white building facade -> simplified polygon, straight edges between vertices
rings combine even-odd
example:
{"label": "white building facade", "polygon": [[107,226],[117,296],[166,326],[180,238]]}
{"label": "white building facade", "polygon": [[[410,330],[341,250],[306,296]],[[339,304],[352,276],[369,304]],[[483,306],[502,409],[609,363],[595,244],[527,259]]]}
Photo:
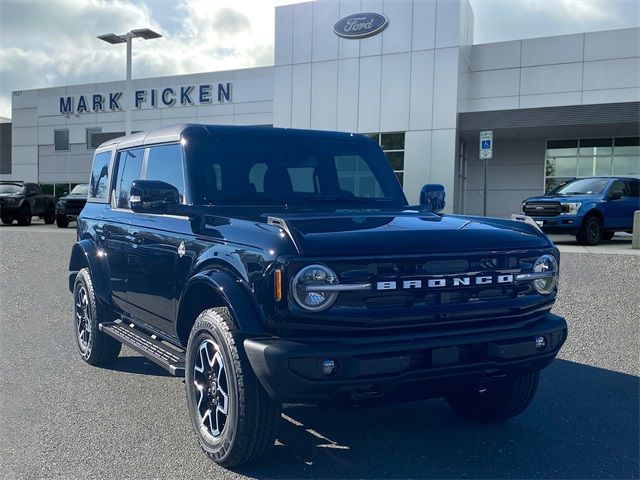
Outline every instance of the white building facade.
{"label": "white building facade", "polygon": [[[640,28],[473,45],[473,11],[466,0],[319,0],[276,8],[275,66],[198,74],[134,80],[130,93],[123,81],[13,92],[12,159],[10,172],[0,172],[0,178],[40,182],[44,190],[57,194],[88,178],[93,149],[102,141],[125,132],[125,108],[131,108],[133,132],[176,123],[204,123],[334,130],[363,133],[379,141],[411,202],[416,202],[420,188],[425,183],[444,183],[448,193],[448,211],[482,215],[485,201],[484,164],[478,157],[479,131],[493,130],[493,158],[487,162],[486,214],[503,217],[519,210],[522,199],[542,192],[569,178],[599,174],[640,174]],[[343,38],[338,22],[351,18],[366,30],[372,13],[387,22],[364,38]]]}

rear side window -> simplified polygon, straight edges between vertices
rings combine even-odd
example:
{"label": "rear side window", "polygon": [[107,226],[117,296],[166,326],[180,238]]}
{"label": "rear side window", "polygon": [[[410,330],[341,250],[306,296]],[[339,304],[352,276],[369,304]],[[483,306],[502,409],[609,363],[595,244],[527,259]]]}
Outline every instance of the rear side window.
{"label": "rear side window", "polygon": [[106,200],[108,196],[109,185],[108,168],[112,153],[109,151],[96,154],[94,158],[92,170],[89,185],[89,200]]}
{"label": "rear side window", "polygon": [[630,180],[628,183],[630,192],[630,196],[635,197],[639,197],[640,195],[640,181],[638,180]]}
{"label": "rear side window", "polygon": [[165,182],[177,188],[180,195],[180,203],[184,203],[185,197],[185,187],[182,158],[182,150],[181,145],[175,144],[170,145],[158,146],[149,148],[145,177],[146,180],[156,180]]}
{"label": "rear side window", "polygon": [[114,203],[116,208],[130,209],[130,191],[132,182],[141,178],[141,171],[144,152],[144,148],[118,152],[117,173],[114,188]]}
{"label": "rear side window", "polygon": [[629,196],[628,182],[621,180],[616,180],[611,186],[609,190],[609,193],[616,191],[622,191],[624,196]]}

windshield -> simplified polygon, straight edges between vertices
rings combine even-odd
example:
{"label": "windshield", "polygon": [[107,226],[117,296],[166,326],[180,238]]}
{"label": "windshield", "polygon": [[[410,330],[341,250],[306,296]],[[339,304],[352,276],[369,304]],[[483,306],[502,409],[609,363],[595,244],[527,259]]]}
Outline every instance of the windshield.
{"label": "windshield", "polygon": [[10,184],[0,184],[0,193],[9,193],[7,194],[22,193],[23,191],[23,187],[22,185]]}
{"label": "windshield", "polygon": [[193,204],[213,205],[217,204],[236,205],[302,205],[306,207],[321,204],[342,207],[405,206],[406,200],[396,177],[380,148],[373,143],[311,139],[289,138],[281,136],[259,135],[254,138],[236,137],[215,138],[208,142],[194,146],[189,152],[192,178],[191,183],[194,191]]}
{"label": "windshield", "polygon": [[79,184],[74,187],[71,191],[71,195],[80,195],[87,196],[88,194],[88,185],[86,184]]}
{"label": "windshield", "polygon": [[569,182],[556,188],[549,194],[562,195],[596,195],[602,193],[609,181],[609,178],[589,178],[585,179],[580,179]]}

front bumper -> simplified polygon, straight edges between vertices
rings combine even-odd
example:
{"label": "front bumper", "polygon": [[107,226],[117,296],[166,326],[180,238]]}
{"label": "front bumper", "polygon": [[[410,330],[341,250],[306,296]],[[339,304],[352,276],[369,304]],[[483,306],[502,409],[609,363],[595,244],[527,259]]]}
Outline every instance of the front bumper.
{"label": "front bumper", "polygon": [[571,234],[575,234],[579,231],[583,217],[571,215],[559,215],[554,217],[544,216],[537,217],[533,216],[532,218],[545,233]]}
{"label": "front bumper", "polygon": [[[519,329],[462,336],[452,336],[433,338],[404,338],[400,340],[353,344],[340,342],[300,341],[275,338],[250,338],[244,340],[244,346],[253,370],[268,393],[274,400],[284,403],[312,403],[347,404],[372,401],[396,395],[401,400],[407,400],[440,396],[452,389],[469,384],[481,384],[507,374],[541,370],[551,363],[567,338],[567,323],[562,317],[547,313],[539,320]],[[320,372],[320,363],[327,358],[337,362],[337,373],[327,377]],[[541,336],[546,339],[546,348],[540,352],[536,349],[535,338]]]}

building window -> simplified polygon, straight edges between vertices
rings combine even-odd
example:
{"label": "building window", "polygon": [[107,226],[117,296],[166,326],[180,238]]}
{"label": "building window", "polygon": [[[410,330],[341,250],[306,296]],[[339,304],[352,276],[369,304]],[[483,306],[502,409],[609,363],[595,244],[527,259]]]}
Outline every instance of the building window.
{"label": "building window", "polygon": [[94,135],[99,134],[103,131],[101,127],[90,127],[92,128],[87,128],[85,129],[86,133],[86,148],[92,150],[96,148],[98,147],[95,143],[94,138],[93,140]]}
{"label": "building window", "polygon": [[545,157],[545,192],[548,192],[574,178],[594,176],[627,175],[640,175],[640,137],[620,137],[615,138],[578,139],[566,140],[551,140],[547,141]]}
{"label": "building window", "polygon": [[55,129],[54,132],[54,149],[57,151],[69,151],[69,129]]}
{"label": "building window", "polygon": [[91,149],[95,149],[99,147],[102,143],[106,142],[115,138],[121,137],[125,135],[125,132],[103,132],[105,133],[99,132],[95,132],[91,134],[90,140],[88,148]]}
{"label": "building window", "polygon": [[405,132],[395,132],[393,133],[383,133],[365,134],[380,145],[397,177],[401,185],[403,185],[404,169]]}

